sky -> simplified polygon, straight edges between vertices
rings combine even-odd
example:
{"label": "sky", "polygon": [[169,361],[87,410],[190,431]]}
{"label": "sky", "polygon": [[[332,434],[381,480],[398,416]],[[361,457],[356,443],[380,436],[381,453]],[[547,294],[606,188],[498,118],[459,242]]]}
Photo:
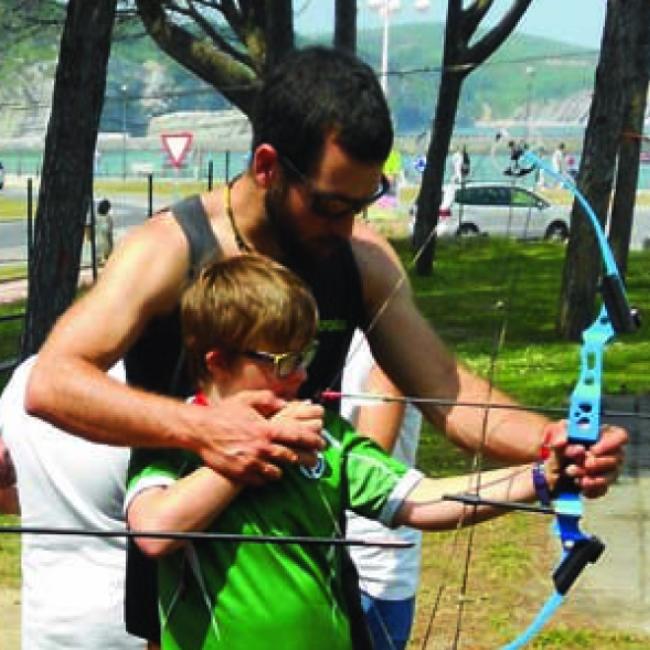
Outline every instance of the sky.
{"label": "sky", "polygon": [[[585,47],[599,49],[606,8],[606,0],[534,0],[516,29],[517,33],[530,34]],[[332,26],[333,0],[296,0],[295,7],[299,10],[303,8],[298,24],[298,31],[322,31],[328,25]],[[444,22],[447,0],[430,0],[431,7],[423,13],[414,9],[415,0],[400,0],[401,9],[391,14],[391,23],[430,20]],[[368,0],[358,0],[358,28],[379,26],[380,20],[377,11],[368,7]],[[486,25],[495,20],[511,5],[512,0],[496,0],[486,19]]]}

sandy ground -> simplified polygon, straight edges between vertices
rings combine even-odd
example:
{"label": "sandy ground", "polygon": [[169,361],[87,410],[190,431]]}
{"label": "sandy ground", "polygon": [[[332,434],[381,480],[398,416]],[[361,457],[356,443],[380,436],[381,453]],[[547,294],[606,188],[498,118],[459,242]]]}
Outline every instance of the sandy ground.
{"label": "sandy ground", "polygon": [[20,592],[19,588],[9,588],[3,587],[0,591],[0,650],[20,650]]}

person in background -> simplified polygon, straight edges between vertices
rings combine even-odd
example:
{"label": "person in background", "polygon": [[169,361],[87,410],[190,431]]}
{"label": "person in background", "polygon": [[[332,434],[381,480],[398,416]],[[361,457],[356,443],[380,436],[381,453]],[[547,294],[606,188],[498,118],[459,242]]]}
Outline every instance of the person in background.
{"label": "person in background", "polygon": [[463,153],[460,146],[456,148],[452,156],[452,183],[457,184],[461,184],[464,178],[463,171]]}
{"label": "person in background", "polygon": [[[377,522],[347,511],[347,537],[370,541],[394,539],[412,543],[413,547],[406,549],[388,549],[370,546],[350,548],[350,554],[359,574],[362,604],[371,634],[375,650],[403,650],[408,642],[415,612],[415,598],[419,582],[422,533],[415,529],[402,526],[392,530]],[[358,432],[371,438],[386,451],[409,467],[414,467],[423,416],[412,404],[398,401],[386,402],[352,396],[366,393],[399,398],[403,396],[376,364],[364,334],[358,329],[352,340],[342,379],[341,415],[351,423]]]}
{"label": "person in background", "polygon": [[106,198],[102,198],[97,205],[96,216],[96,223],[97,241],[99,252],[100,262],[105,263],[113,250],[114,244],[114,223],[112,213],[112,207],[111,202]]}
{"label": "person in background", "polygon": [[[0,398],[0,474],[0,506],[0,510],[8,514],[20,514],[22,526],[122,531],[126,528],[121,508],[124,497],[129,449],[95,444],[69,434],[40,419],[28,415],[23,406],[26,384],[35,361],[33,356],[17,367]],[[21,595],[21,647],[27,650],[48,650],[67,648],[77,650],[144,650],[145,642],[126,633],[124,625],[124,591],[126,556],[126,540],[122,537],[69,536],[35,534],[22,536],[21,553],[22,590]],[[114,379],[124,381],[124,368],[120,363],[110,373]]]}
{"label": "person in background", "polygon": [[565,146],[563,142],[560,142],[557,147],[554,151],[552,155],[551,164],[553,169],[557,174],[564,175],[566,172],[566,161]]}
{"label": "person in background", "polygon": [[471,171],[471,160],[469,154],[465,145],[463,145],[461,153],[462,153],[461,175],[463,183],[468,179]]}

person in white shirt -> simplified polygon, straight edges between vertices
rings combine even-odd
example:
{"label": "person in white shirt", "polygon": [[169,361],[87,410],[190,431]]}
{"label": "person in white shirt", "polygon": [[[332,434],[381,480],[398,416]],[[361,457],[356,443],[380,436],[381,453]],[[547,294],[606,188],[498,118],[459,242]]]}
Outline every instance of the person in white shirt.
{"label": "person in white shirt", "polygon": [[[115,530],[126,530],[122,510],[130,449],[96,444],[65,432],[24,412],[25,387],[36,357],[32,357],[17,368],[0,398],[0,433],[4,449],[0,459],[0,474],[4,480],[0,507],[6,512],[12,510],[10,478],[14,466],[22,526]],[[27,534],[23,536],[21,554],[22,584],[21,608],[22,612],[21,645],[26,650],[51,650],[55,648],[133,650],[145,648],[145,642],[126,633],[123,619],[126,542],[124,538],[107,538]],[[124,381],[124,368],[119,364],[110,372],[113,377]]]}
{"label": "person in white shirt", "polygon": [[552,158],[552,167],[555,172],[559,174],[565,174],[566,169],[565,147],[564,143],[560,143],[553,153]]}
{"label": "person in white shirt", "polygon": [[[415,597],[419,581],[422,532],[403,526],[396,529],[389,529],[378,523],[348,512],[347,519],[347,535],[351,538],[361,538],[366,540],[393,539],[411,542],[415,545],[408,549],[386,549],[375,547],[350,547],[350,553],[359,573],[362,603],[373,641],[375,650],[400,650],[406,647],[414,617]],[[340,414],[352,423],[359,432],[372,438],[396,458],[411,466],[415,464],[422,420],[421,413],[411,404],[382,402],[343,397]],[[399,392],[376,364],[364,335],[358,329],[352,340],[342,379],[342,391],[344,395],[368,393],[399,396]]]}
{"label": "person in white shirt", "polygon": [[463,169],[463,164],[464,160],[463,153],[460,147],[457,147],[452,157],[452,167],[453,171],[452,176],[452,183],[457,184],[461,184],[464,178]]}

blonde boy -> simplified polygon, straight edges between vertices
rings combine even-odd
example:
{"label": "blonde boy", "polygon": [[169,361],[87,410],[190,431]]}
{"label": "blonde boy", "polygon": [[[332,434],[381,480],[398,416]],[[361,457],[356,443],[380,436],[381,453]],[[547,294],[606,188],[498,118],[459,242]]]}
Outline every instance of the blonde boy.
{"label": "blonde boy", "polygon": [[[203,466],[199,457],[187,451],[147,449],[133,453],[126,504],[129,524],[135,529],[159,531],[213,531],[259,535],[342,536],[340,523],[346,508],[390,526],[407,525],[433,531],[476,522],[501,513],[485,506],[468,511],[460,504],[440,500],[444,494],[468,490],[468,477],[432,480],[394,460],[370,440],[357,434],[346,421],[314,404],[295,399],[315,349],[318,317],[315,303],[306,287],[295,275],[273,261],[257,255],[244,255],[208,265],[183,297],[182,310],[185,346],[200,389],[193,401],[199,408],[244,390],[269,389],[288,402],[276,417],[319,423],[324,416],[323,436],[327,443],[315,466],[285,467],[282,480],[257,488],[240,485]],[[285,650],[350,650],[351,646],[349,620],[342,591],[340,547],[329,545],[264,544],[138,539],[138,544],[146,554],[159,558],[160,603],[163,649],[222,648],[248,650],[281,647]],[[483,474],[481,495],[489,499],[534,500],[535,496],[530,465]],[[559,473],[556,453],[544,466],[549,485],[554,486]]]}

